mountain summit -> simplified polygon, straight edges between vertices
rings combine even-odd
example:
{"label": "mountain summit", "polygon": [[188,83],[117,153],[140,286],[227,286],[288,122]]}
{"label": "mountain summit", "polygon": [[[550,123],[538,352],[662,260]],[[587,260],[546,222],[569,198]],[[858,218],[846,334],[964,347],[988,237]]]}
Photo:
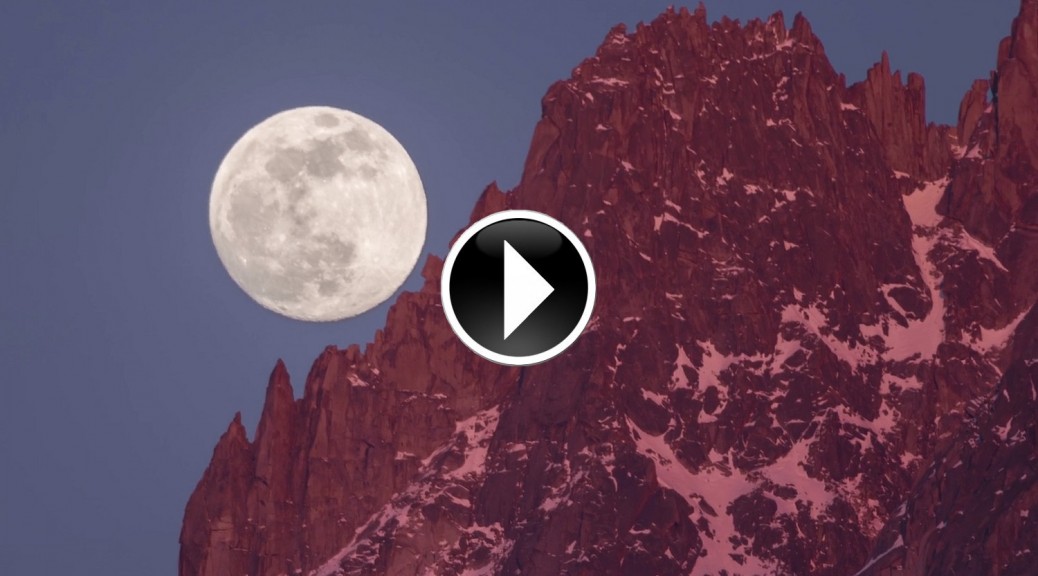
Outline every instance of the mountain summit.
{"label": "mountain summit", "polygon": [[391,574],[716,574],[1038,574],[1038,322],[1038,2],[1025,1],[989,79],[976,82],[964,98],[957,127],[926,123],[923,78],[894,71],[885,53],[861,83],[846,86],[805,18],[708,22],[704,9],[668,11],[649,24],[611,29],[597,52],[547,91],[520,183],[508,193],[489,185],[471,213],[472,222],[502,209],[529,209],[555,216],[581,236],[596,266],[598,289],[596,312],[582,337],[559,358],[528,368],[499,367],[474,355],[451,333],[439,302],[440,259],[427,260],[422,290],[400,296],[370,345],[324,351],[312,366],[302,398],[295,400],[284,364],[276,364],[253,441],[235,417],[187,505],[181,537],[180,576]]}

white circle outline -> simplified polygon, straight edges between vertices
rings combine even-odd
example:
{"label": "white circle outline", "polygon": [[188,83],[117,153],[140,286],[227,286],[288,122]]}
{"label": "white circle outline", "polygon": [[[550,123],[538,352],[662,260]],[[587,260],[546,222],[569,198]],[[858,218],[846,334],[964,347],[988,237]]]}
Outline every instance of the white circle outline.
{"label": "white circle outline", "polygon": [[[449,323],[456,336],[468,347],[482,357],[496,363],[511,366],[527,366],[541,363],[559,354],[575,342],[589,322],[593,311],[597,289],[594,269],[589,255],[584,245],[569,228],[559,221],[543,213],[527,210],[505,210],[487,216],[469,226],[461,235],[449,250],[441,275],[441,297],[443,309]],[[564,236],[576,249],[582,261],[588,282],[588,292],[584,310],[578,322],[563,340],[548,350],[528,356],[511,356],[492,351],[481,345],[464,330],[457,318],[450,297],[449,284],[454,264],[461,249],[474,236],[489,226],[499,221],[521,219],[537,221],[550,227]]]}

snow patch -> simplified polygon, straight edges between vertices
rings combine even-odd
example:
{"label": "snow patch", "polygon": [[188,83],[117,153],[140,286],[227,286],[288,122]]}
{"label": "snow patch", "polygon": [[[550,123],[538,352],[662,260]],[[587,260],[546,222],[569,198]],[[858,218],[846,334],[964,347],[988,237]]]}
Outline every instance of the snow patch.
{"label": "snow patch", "polygon": [[1009,271],[1003,264],[997,256],[994,249],[968,233],[961,225],[957,225],[954,231],[942,230],[944,237],[949,239],[954,245],[963,250],[974,252],[980,259],[989,261],[1003,272],[1008,273]]}
{"label": "snow patch", "polygon": [[904,541],[902,536],[898,535],[897,539],[888,549],[873,557],[869,561],[863,568],[854,574],[854,576],[860,576],[880,560],[899,548],[904,547]]}
{"label": "snow patch", "polygon": [[353,373],[349,373],[346,378],[349,383],[351,387],[359,388],[370,387],[369,383],[361,379],[357,374]]}
{"label": "snow patch", "polygon": [[645,399],[658,405],[662,407],[665,405],[666,396],[658,393],[647,390],[642,387],[641,391],[643,399]]}
{"label": "snow patch", "polygon": [[[315,570],[309,576],[335,576],[342,573],[341,565],[346,558],[357,555],[362,559],[372,553],[364,548],[371,542],[371,537],[362,535],[370,534],[376,538],[391,536],[412,523],[414,504],[431,501],[444,494],[460,506],[469,507],[469,503],[446,493],[443,486],[429,483],[436,471],[432,469],[432,461],[447,451],[461,447],[465,453],[465,460],[460,467],[440,478],[455,481],[481,475],[484,471],[488,443],[496,430],[500,415],[500,407],[492,407],[456,424],[455,432],[450,441],[422,461],[419,480],[411,484],[356,529],[353,539],[339,552]],[[492,555],[491,565],[471,574],[496,574],[494,563],[500,560],[505,554]],[[490,540],[497,542],[497,547],[510,546],[511,542],[503,538],[503,530],[498,524],[496,536]],[[472,526],[465,531],[485,531],[488,527]]]}
{"label": "snow patch", "polygon": [[981,327],[981,334],[979,339],[975,339],[971,342],[971,346],[985,355],[1001,351],[1008,345],[1010,339],[1015,332],[1017,327],[1024,318],[1030,311],[1025,309],[1021,314],[1001,328],[992,329]]}
{"label": "snow patch", "polygon": [[629,83],[627,81],[610,77],[612,78],[595,78],[590,81],[590,83],[603,85],[611,87],[623,87],[628,86]]}
{"label": "snow patch", "polygon": [[994,431],[998,436],[1002,442],[1006,442],[1009,438],[1009,432],[1012,426],[1013,417],[1010,418],[1004,425],[995,427]]}
{"label": "snow patch", "polygon": [[[724,570],[734,573],[763,574],[772,572],[775,568],[773,564],[751,555],[749,550],[733,543],[740,535],[728,510],[737,498],[753,492],[767,483],[793,487],[796,491],[798,500],[810,505],[812,517],[816,518],[832,503],[834,496],[828,490],[824,482],[809,476],[802,464],[808,461],[809,441],[795,444],[788,453],[771,464],[747,473],[730,464],[727,457],[711,450],[708,464],[694,472],[683,465],[663,435],[651,435],[627,418],[627,424],[639,452],[653,461],[659,485],[672,489],[686,499],[710,526],[710,530],[701,532],[706,555],[696,562],[696,574],[717,574]],[[781,498],[774,497],[779,507],[779,514],[796,514],[796,507]],[[716,512],[716,516],[708,515],[699,503],[700,498]],[[732,558],[731,554],[744,554],[744,563],[740,564]]]}
{"label": "snow patch", "polygon": [[820,340],[838,358],[853,368],[875,362],[878,357],[875,350],[865,345],[852,345],[839,339],[831,332],[829,320],[824,313],[814,305],[805,307],[800,305],[787,305],[782,311],[782,323],[796,323],[801,325]]}
{"label": "snow patch", "polygon": [[907,326],[891,324],[885,340],[889,350],[886,355],[887,360],[903,360],[916,356],[923,360],[932,358],[945,337],[945,304],[940,289],[942,276],[936,266],[929,260],[929,255],[936,245],[937,240],[934,228],[939,224],[942,218],[936,211],[936,207],[948,182],[947,178],[927,183],[902,200],[913,225],[913,236],[912,241],[913,255],[929,293],[932,304],[931,309],[924,319],[916,321],[909,321]]}
{"label": "snow patch", "polygon": [[457,424],[455,435],[464,434],[467,444],[465,455],[465,460],[461,466],[447,474],[446,478],[460,479],[469,476],[475,476],[485,473],[485,464],[488,444],[497,427],[500,414],[499,408],[495,407],[481,412]]}
{"label": "snow patch", "polygon": [[700,239],[704,238],[707,234],[706,232],[700,230],[681,220],[669,213],[665,212],[664,214],[658,216],[654,216],[653,223],[654,231],[659,233],[664,223],[670,223],[687,229],[696,235]]}
{"label": "snow patch", "polygon": [[685,367],[694,369],[694,365],[685,352],[684,348],[679,345],[677,347],[677,358],[675,362],[675,368],[672,374],[671,381],[671,389],[689,388],[689,383],[684,370]]}
{"label": "snow patch", "polygon": [[696,498],[701,497],[717,512],[717,516],[708,518],[712,533],[701,533],[707,554],[696,561],[696,572],[704,574],[717,574],[723,569],[741,569],[756,574],[768,572],[773,568],[750,556],[746,556],[746,564],[740,566],[730,555],[734,550],[730,539],[738,535],[732,517],[726,510],[736,498],[752,491],[756,487],[737,469],[731,468],[723,463],[706,467],[699,473],[692,472],[683,465],[661,435],[655,436],[648,434],[627,418],[627,424],[633,435],[638,451],[653,460],[660,485],[671,489],[678,493],[696,509],[701,509]]}

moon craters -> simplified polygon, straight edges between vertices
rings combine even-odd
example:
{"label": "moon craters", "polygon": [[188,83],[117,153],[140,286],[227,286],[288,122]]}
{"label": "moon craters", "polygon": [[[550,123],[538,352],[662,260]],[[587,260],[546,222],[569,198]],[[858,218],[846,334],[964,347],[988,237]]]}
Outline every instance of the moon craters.
{"label": "moon craters", "polygon": [[319,113],[314,116],[314,122],[317,126],[326,127],[333,127],[339,125],[339,120],[333,114],[327,113]]}
{"label": "moon craters", "polygon": [[236,283],[261,305],[291,317],[307,320],[334,320],[359,314],[392,296],[414,267],[422,247],[427,223],[425,195],[417,171],[403,147],[379,125],[351,112],[324,107],[294,109],[272,116],[246,133],[227,154],[215,177],[210,202],[210,227],[219,257]]}

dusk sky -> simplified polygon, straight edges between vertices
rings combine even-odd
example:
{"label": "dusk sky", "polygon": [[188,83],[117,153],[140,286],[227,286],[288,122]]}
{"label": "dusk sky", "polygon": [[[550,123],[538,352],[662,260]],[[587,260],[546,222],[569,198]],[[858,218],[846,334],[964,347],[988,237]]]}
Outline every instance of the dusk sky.
{"label": "dusk sky", "polygon": [[[357,318],[326,324],[301,323],[264,310],[237,287],[222,267],[209,234],[209,187],[223,155],[248,128],[281,109],[327,104],[355,111],[383,125],[407,148],[423,179],[429,207],[429,227],[424,253],[445,254],[449,239],[466,224],[475,198],[494,179],[504,190],[517,184],[545,89],[593,53],[612,25],[653,19],[670,2],[458,3],[189,3],[8,1],[0,5],[0,165],[4,179],[0,208],[0,574],[175,575],[179,532],[185,503],[211,456],[213,445],[239,409],[251,435],[260,411],[268,376],[278,357],[286,360],[298,394],[311,362],[325,346],[368,342],[384,321],[389,302]],[[986,77],[1018,6],[1014,0],[844,2],[707,2],[709,19],[765,17],[777,10],[806,13],[836,69],[857,82],[886,49],[893,67],[925,75],[929,120],[954,124],[960,99],[974,78]],[[418,289],[424,254],[403,289]]]}

